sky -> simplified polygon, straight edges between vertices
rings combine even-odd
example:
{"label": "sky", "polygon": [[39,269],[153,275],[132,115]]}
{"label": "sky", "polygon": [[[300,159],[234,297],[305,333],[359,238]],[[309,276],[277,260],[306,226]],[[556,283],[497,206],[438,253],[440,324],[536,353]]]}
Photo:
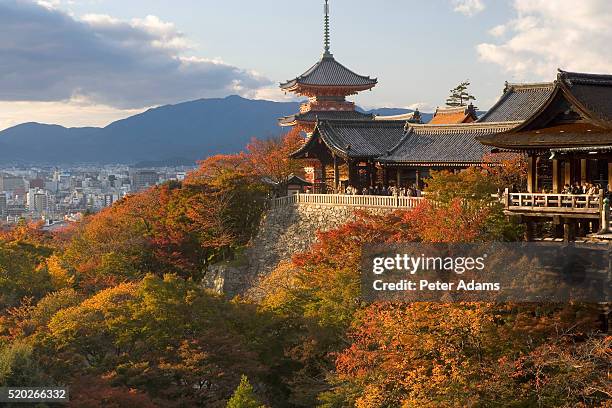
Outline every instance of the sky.
{"label": "sky", "polygon": [[[0,129],[31,121],[69,126],[102,126],[152,107],[197,99],[237,94],[245,97],[281,101],[293,98],[278,91],[278,83],[300,75],[320,58],[323,46],[323,0],[0,0]],[[379,78],[379,86],[354,98],[364,108],[389,107],[417,107],[429,113],[443,104],[451,88],[468,79],[480,109],[486,110],[500,97],[505,82],[533,82],[554,80],[557,69],[604,73],[612,73],[612,24],[612,2],[603,0],[407,0],[330,0],[332,49],[336,59],[357,73]]]}

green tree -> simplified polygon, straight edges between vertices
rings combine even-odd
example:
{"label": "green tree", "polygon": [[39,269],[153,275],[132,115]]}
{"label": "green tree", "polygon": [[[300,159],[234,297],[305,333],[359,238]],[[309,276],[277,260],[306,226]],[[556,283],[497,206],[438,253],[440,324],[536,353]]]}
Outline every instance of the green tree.
{"label": "green tree", "polygon": [[237,388],[232,397],[227,404],[227,408],[264,408],[264,406],[259,402],[252,386],[249,381],[247,377],[243,375],[240,384]]}
{"label": "green tree", "polygon": [[468,89],[471,83],[467,80],[458,85],[458,86],[450,90],[450,95],[446,102],[447,106],[454,107],[467,106],[471,101],[475,101],[477,99],[471,94],[470,94]]}
{"label": "green tree", "polygon": [[45,384],[43,373],[38,363],[33,355],[33,349],[31,345],[21,342],[17,342],[3,347],[0,351],[0,386],[13,386],[28,387],[41,386]]}

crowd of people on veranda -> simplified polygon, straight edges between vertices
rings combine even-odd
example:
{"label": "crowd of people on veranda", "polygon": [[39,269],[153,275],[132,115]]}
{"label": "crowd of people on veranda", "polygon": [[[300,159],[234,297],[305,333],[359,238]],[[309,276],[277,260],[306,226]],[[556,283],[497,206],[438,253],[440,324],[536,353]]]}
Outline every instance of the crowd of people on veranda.
{"label": "crowd of people on veranda", "polygon": [[573,185],[565,184],[561,194],[572,194],[576,195],[579,194],[594,195],[598,195],[602,189],[599,184],[584,183],[585,184],[576,183]]}
{"label": "crowd of people on veranda", "polygon": [[416,185],[403,187],[392,186],[386,187],[388,186],[377,185],[373,187],[368,187],[358,188],[350,185],[342,192],[348,195],[363,195],[386,196],[409,197],[422,197],[422,192]]}
{"label": "crowd of people on veranda", "polygon": [[[566,183],[560,193],[566,195],[599,195],[602,190],[606,193],[606,189],[603,189],[600,184],[584,183],[579,183],[577,182],[572,185]],[[545,187],[541,191],[542,194],[552,194],[552,192],[549,188]],[[514,184],[510,190],[511,193],[518,193],[519,191]]]}

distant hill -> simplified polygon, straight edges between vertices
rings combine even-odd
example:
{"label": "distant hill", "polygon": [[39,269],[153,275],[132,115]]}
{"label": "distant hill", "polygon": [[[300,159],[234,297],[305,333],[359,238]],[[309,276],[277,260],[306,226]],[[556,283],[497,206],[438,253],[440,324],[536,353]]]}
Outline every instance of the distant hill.
{"label": "distant hill", "polygon": [[[67,128],[60,126],[35,123],[25,123],[0,132],[0,164],[16,163],[33,164],[108,163],[171,162],[192,162],[214,154],[239,152],[254,137],[264,138],[280,134],[282,130],[277,124],[277,118],[299,112],[299,102],[276,102],[246,99],[238,96],[230,96],[225,98],[204,99],[156,108],[111,124],[104,128]],[[393,115],[411,112],[405,109],[384,108],[370,111],[380,115]]]}

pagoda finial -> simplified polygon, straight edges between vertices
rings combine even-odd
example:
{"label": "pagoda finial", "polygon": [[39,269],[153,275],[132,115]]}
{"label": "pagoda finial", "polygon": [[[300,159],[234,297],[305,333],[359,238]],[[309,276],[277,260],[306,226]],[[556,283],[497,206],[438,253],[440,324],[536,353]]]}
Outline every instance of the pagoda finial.
{"label": "pagoda finial", "polygon": [[330,51],[330,23],[329,10],[330,12],[329,4],[329,0],[325,0],[324,11],[325,16],[324,19],[324,57],[331,57],[332,55]]}

